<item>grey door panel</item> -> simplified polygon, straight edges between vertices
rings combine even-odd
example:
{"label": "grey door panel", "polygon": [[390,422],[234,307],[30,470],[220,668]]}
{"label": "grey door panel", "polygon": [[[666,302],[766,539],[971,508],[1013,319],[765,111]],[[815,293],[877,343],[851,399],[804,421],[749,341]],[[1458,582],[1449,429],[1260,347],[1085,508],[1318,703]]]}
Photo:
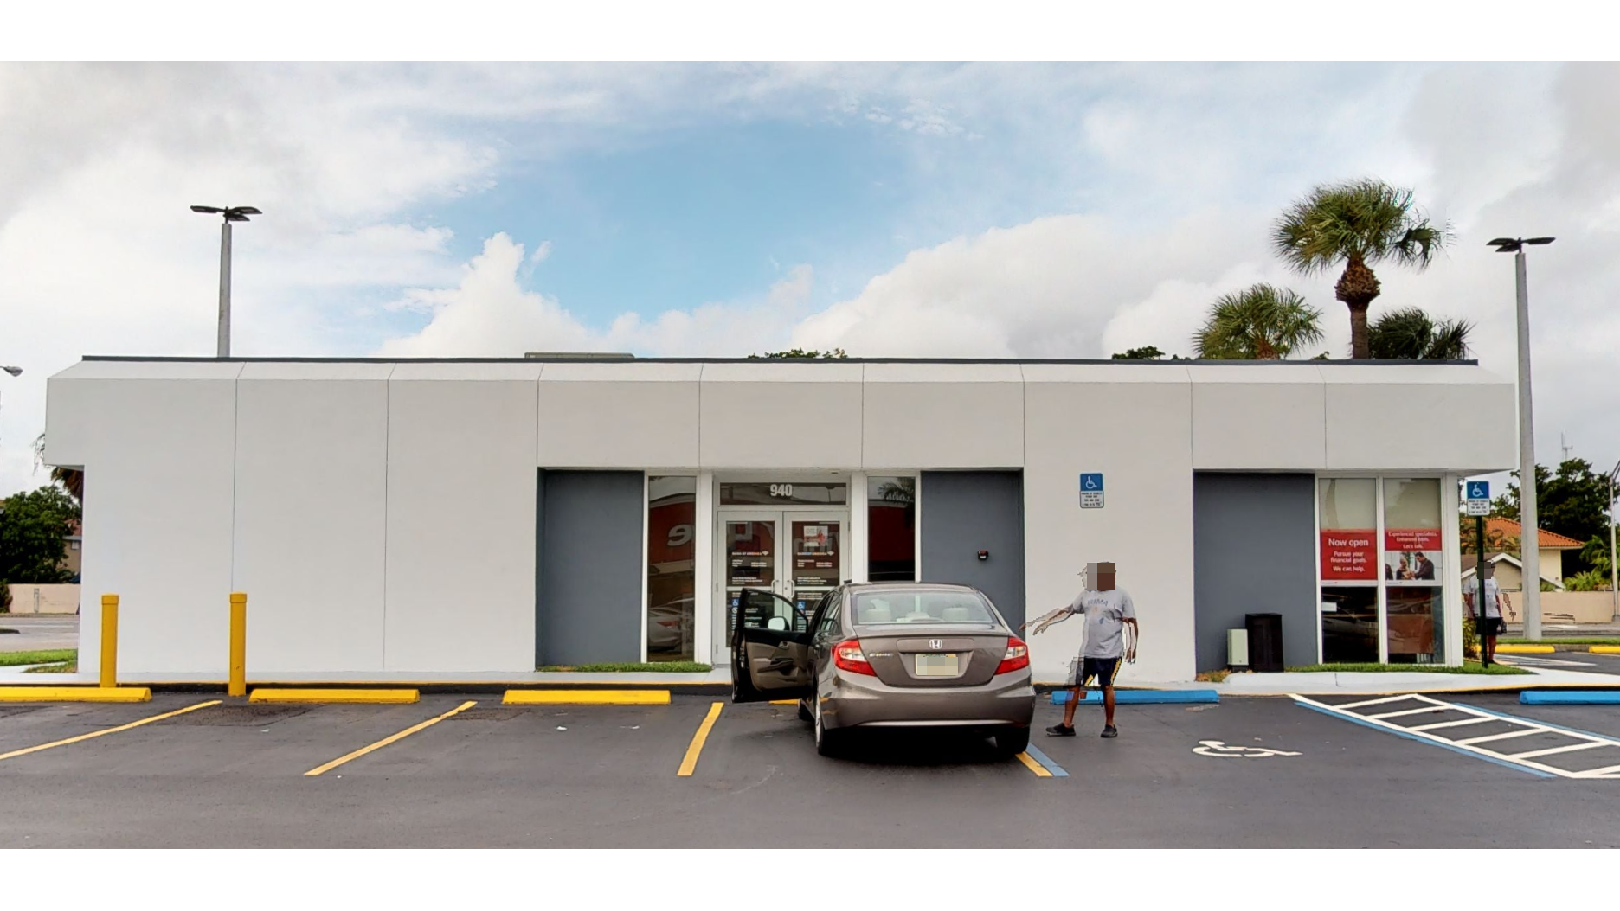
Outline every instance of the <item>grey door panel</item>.
{"label": "grey door panel", "polygon": [[541,470],[538,508],[537,662],[542,665],[571,665],[602,662],[633,662],[640,659],[642,563],[645,485],[641,472]]}
{"label": "grey door panel", "polygon": [[[921,581],[972,585],[987,595],[1013,629],[1025,620],[1025,570],[1022,472],[1015,471],[922,472],[919,499],[921,524]],[[988,559],[979,560],[978,552],[985,551]]]}

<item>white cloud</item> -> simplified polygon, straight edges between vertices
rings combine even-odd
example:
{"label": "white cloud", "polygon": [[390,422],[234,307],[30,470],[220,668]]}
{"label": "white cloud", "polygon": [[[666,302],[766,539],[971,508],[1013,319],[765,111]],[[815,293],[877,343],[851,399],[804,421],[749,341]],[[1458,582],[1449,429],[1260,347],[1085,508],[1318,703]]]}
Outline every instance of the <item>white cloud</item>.
{"label": "white cloud", "polygon": [[530,256],[529,261],[532,264],[537,264],[542,262],[550,257],[552,250],[552,246],[551,241],[547,240],[541,242]]}

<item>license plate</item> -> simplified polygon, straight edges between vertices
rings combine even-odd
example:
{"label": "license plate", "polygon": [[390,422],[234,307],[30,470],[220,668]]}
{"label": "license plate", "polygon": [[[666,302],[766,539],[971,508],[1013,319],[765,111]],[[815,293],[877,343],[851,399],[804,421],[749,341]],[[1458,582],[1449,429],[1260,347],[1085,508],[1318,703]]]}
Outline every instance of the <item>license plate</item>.
{"label": "license plate", "polygon": [[947,654],[920,654],[916,656],[916,676],[955,676],[960,673],[958,655],[953,653]]}

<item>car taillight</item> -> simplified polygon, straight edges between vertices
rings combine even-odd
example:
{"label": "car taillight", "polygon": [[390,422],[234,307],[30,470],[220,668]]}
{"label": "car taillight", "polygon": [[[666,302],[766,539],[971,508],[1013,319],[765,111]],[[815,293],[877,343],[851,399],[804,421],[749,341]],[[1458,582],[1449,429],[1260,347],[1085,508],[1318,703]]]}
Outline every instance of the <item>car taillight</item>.
{"label": "car taillight", "polygon": [[863,653],[857,640],[847,640],[838,644],[833,651],[835,666],[842,670],[852,673],[876,676],[875,672]]}
{"label": "car taillight", "polygon": [[1026,643],[1016,637],[1009,637],[1005,653],[994,674],[1001,674],[1029,667],[1028,647]]}

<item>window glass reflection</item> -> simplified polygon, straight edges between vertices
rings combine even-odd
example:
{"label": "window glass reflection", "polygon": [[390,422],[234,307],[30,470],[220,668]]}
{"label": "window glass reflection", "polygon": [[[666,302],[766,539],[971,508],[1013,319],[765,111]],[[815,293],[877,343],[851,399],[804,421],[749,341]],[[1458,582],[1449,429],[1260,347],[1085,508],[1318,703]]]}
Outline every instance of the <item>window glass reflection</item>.
{"label": "window glass reflection", "polygon": [[693,660],[694,615],[695,496],[697,480],[693,477],[655,476],[648,478],[647,565],[648,594],[647,653],[650,661]]}
{"label": "window glass reflection", "polygon": [[913,476],[868,477],[868,578],[872,581],[916,581],[916,480]]}
{"label": "window glass reflection", "polygon": [[1322,655],[1323,663],[1375,663],[1379,662],[1377,587],[1364,587],[1333,586],[1321,588],[1321,621]]}

